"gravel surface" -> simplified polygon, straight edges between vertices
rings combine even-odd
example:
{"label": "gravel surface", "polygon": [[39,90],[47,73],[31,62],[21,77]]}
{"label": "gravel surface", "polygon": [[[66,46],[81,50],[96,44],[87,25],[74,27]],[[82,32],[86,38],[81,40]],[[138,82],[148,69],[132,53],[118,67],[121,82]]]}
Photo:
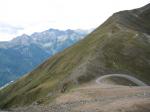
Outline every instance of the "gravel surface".
{"label": "gravel surface", "polygon": [[[55,101],[48,105],[38,105],[35,103],[27,107],[24,107],[14,108],[8,111],[0,111],[1,112],[150,112],[150,86],[143,86],[147,84],[145,84],[137,79],[126,75],[115,74],[111,74],[111,75],[102,76],[96,80],[96,83],[91,83],[83,85],[78,88],[76,88],[67,93],[64,93],[59,96],[55,99]],[[140,85],[134,87],[128,86],[116,85],[102,84],[101,81],[103,78],[107,78],[112,76],[116,76],[128,78],[129,79]]]}

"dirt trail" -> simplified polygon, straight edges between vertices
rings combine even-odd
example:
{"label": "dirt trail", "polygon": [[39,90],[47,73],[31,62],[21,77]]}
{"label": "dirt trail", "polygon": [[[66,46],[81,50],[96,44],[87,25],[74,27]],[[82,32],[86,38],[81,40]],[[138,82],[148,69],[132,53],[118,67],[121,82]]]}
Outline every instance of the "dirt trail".
{"label": "dirt trail", "polygon": [[[66,93],[63,93],[56,98],[52,103],[48,105],[43,105],[45,106],[34,104],[26,107],[22,107],[14,109],[8,112],[150,112],[150,86],[147,86],[146,84],[139,80],[133,77],[127,76],[129,75],[116,74],[112,74],[110,75],[102,76],[96,80],[96,84],[95,82],[85,84],[80,86],[80,87],[72,89],[72,90]],[[108,78],[112,76],[115,77],[122,77],[132,81],[138,85],[140,86],[132,86],[114,85],[104,84],[101,82],[104,78]]]}
{"label": "dirt trail", "polygon": [[100,82],[104,79],[111,77],[119,77],[127,79],[133,82],[139,86],[148,86],[148,85],[136,78],[128,75],[122,74],[108,74],[110,75],[105,75],[100,77],[96,79],[96,83],[99,84],[103,84]]}

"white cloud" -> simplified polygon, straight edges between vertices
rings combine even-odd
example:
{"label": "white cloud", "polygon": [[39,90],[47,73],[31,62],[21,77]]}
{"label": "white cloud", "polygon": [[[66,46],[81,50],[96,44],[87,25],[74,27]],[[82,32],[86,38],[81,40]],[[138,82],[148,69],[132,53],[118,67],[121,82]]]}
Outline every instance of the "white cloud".
{"label": "white cloud", "polygon": [[10,24],[0,23],[0,33],[14,34],[16,34],[21,30],[23,30],[23,28],[9,25]]}
{"label": "white cloud", "polygon": [[[11,25],[12,26],[16,27],[20,26],[24,28],[24,30],[18,32],[16,35],[21,35],[19,34],[24,33],[31,34],[32,32],[45,30],[49,28],[68,29],[66,28],[79,29],[77,28],[87,29],[91,28],[96,27],[102,23],[107,18],[113,13],[117,11],[136,8],[147,4],[150,1],[146,0],[0,0],[0,21]],[[6,36],[1,36],[2,33],[4,34],[4,32],[0,32],[0,40],[8,40],[8,35],[5,31]],[[14,35],[10,35],[9,39],[13,37]]]}
{"label": "white cloud", "polygon": [[16,35],[4,33],[0,33],[0,41],[4,41],[11,40],[13,37],[14,39]]}

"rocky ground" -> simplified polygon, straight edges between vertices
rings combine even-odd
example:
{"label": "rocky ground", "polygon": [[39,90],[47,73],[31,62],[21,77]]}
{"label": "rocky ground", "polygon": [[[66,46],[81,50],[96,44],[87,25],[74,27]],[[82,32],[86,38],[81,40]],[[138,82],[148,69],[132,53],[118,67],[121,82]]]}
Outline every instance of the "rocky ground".
{"label": "rocky ground", "polygon": [[103,83],[105,84],[99,84],[91,82],[91,83],[83,85],[79,88],[76,88],[72,90],[68,93],[61,94],[54,102],[46,106],[38,105],[33,105],[26,107],[19,108],[15,109],[11,109],[10,111],[15,112],[150,112],[150,87],[148,86],[133,86],[113,85],[109,83],[109,84]]}

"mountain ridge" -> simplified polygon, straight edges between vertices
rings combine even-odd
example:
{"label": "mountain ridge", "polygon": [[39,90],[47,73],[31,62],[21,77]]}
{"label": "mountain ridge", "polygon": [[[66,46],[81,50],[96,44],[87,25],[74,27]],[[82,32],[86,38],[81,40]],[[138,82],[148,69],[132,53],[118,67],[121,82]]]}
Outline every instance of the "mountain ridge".
{"label": "mountain ridge", "polygon": [[[135,24],[140,21],[137,17],[135,17],[132,11],[123,11],[115,14],[109,18],[101,25],[95,30],[91,33],[85,38],[72,46],[57,54],[53,56],[42,64],[36,69],[27,75],[23,77],[17,81],[15,83],[0,91],[0,107],[3,108],[22,106],[29,105],[34,102],[43,103],[51,102],[51,100],[56,98],[58,94],[66,92],[70,89],[93,80],[98,77],[108,74],[127,74],[135,77],[141,80],[150,86],[149,80],[150,82],[150,62],[149,64],[150,56],[150,38],[147,28],[149,28],[149,24],[142,22],[142,24]],[[146,19],[145,13],[141,16],[145,18]]]}
{"label": "mountain ridge", "polygon": [[6,42],[0,42],[0,63],[1,61],[0,68],[0,77],[1,81],[0,82],[0,86],[2,86],[7,83],[13,80],[15,80],[21,76],[29,72],[35,68],[45,60],[56,53],[61,51],[67,47],[75,43],[85,37],[88,33],[88,32],[80,30],[80,32],[75,30],[67,30],[63,31],[55,29],[50,29],[42,32],[36,33],[35,33],[29,36],[29,35],[24,34],[15,38],[10,41]]}

